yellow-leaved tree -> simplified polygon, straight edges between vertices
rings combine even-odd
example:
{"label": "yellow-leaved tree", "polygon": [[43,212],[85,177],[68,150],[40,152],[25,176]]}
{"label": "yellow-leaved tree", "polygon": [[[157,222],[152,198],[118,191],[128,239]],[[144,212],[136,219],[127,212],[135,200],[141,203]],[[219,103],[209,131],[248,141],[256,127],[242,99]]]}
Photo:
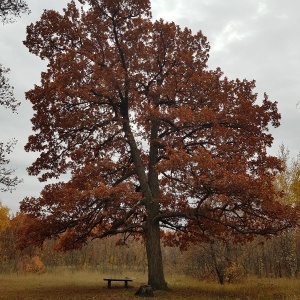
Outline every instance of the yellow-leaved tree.
{"label": "yellow-leaved tree", "polygon": [[296,158],[290,158],[290,151],[282,144],[279,149],[278,158],[282,161],[283,167],[283,171],[277,175],[275,184],[277,189],[283,192],[285,196],[280,200],[285,202],[285,204],[289,204],[295,207],[300,204],[300,152]]}
{"label": "yellow-leaved tree", "polygon": [[5,206],[0,202],[0,233],[6,229],[9,225],[10,224],[9,213],[9,208]]}

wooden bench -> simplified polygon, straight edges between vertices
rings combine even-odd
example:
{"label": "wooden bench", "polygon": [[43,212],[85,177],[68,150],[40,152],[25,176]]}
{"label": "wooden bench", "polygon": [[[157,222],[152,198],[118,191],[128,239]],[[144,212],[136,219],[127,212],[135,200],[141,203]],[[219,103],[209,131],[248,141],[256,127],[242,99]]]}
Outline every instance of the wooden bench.
{"label": "wooden bench", "polygon": [[126,279],[128,278],[122,279],[116,279],[110,278],[106,278],[102,280],[109,282],[108,283],[108,288],[111,288],[111,282],[113,281],[117,281],[122,282],[122,280],[125,284],[125,288],[128,288],[128,282],[132,282],[134,280],[130,279]]}

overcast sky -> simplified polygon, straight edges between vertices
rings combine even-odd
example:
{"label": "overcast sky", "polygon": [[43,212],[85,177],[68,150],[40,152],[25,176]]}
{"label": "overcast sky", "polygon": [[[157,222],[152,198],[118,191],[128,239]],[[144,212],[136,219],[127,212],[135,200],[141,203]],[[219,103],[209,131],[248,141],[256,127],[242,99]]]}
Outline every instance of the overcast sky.
{"label": "overcast sky", "polygon": [[[277,129],[271,131],[274,137],[274,145],[269,152],[273,155],[277,155],[279,145],[283,143],[290,151],[293,158],[300,152],[300,134],[298,133],[300,124],[300,0],[294,0],[188,0],[152,0],[153,19],[162,18],[169,21],[173,21],[183,27],[189,27],[195,32],[200,30],[207,36],[211,46],[209,68],[221,67],[226,76],[232,79],[238,78],[251,80],[256,79],[258,98],[262,100],[263,92],[267,93],[271,100],[278,101],[278,107],[282,115],[281,126]],[[66,6],[67,0],[27,0],[32,13],[28,16],[24,16],[12,24],[0,25],[0,63],[11,69],[10,76],[10,82],[15,88],[15,95],[22,103],[16,115],[0,106],[0,115],[1,141],[5,142],[14,137],[19,141],[13,153],[9,156],[12,167],[16,167],[16,175],[24,180],[13,193],[0,193],[0,200],[14,212],[18,211],[19,203],[25,196],[38,196],[44,184],[39,183],[36,177],[28,177],[26,169],[34,160],[35,154],[27,153],[23,150],[31,130],[30,119],[33,113],[29,102],[24,99],[24,92],[31,89],[34,84],[39,84],[41,71],[45,69],[45,62],[40,61],[38,57],[28,53],[27,48],[21,43],[25,38],[26,26],[38,20],[44,8],[60,10]]]}

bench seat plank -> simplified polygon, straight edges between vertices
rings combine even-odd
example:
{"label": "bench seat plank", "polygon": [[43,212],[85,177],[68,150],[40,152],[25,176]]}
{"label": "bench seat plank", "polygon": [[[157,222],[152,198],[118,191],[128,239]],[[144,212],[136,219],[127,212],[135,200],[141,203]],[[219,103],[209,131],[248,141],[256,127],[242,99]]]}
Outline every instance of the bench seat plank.
{"label": "bench seat plank", "polygon": [[104,278],[103,280],[108,282],[108,288],[111,288],[111,282],[114,281],[119,281],[117,282],[123,281],[125,285],[126,289],[128,286],[128,282],[132,282],[134,280],[130,279],[125,278],[127,279],[109,278]]}

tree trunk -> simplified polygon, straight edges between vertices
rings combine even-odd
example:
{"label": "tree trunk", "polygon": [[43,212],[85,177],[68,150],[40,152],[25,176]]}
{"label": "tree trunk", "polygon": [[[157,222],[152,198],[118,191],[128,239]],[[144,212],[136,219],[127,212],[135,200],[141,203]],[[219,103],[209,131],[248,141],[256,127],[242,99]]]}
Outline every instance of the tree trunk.
{"label": "tree trunk", "polygon": [[158,222],[152,223],[151,220],[147,220],[146,239],[146,248],[148,264],[148,283],[152,288],[154,290],[167,290],[169,289],[165,280],[163,266],[161,247],[160,240],[160,228]]}
{"label": "tree trunk", "polygon": [[148,284],[155,290],[168,290],[167,284],[165,280],[163,266],[161,247],[160,240],[160,230],[159,221],[154,219],[159,215],[160,208],[159,201],[159,184],[158,175],[155,166],[158,161],[158,146],[156,140],[158,135],[159,123],[157,120],[152,120],[151,135],[151,139],[149,155],[149,165],[148,182],[152,197],[147,199],[146,204],[147,219],[146,226],[146,248],[148,264]]}
{"label": "tree trunk", "polygon": [[128,103],[126,102],[123,106],[122,114],[124,118],[123,126],[126,137],[131,150],[132,158],[134,162],[136,172],[141,188],[142,194],[144,198],[147,216],[145,231],[146,245],[146,249],[148,264],[148,283],[152,288],[154,290],[169,290],[164,276],[160,238],[160,232],[159,221],[155,221],[155,219],[159,214],[159,186],[158,175],[155,169],[155,165],[158,160],[158,145],[154,142],[158,134],[158,122],[153,120],[151,130],[151,139],[149,155],[149,168],[148,179],[147,177],[144,165],[133,134],[131,130],[128,114]]}

